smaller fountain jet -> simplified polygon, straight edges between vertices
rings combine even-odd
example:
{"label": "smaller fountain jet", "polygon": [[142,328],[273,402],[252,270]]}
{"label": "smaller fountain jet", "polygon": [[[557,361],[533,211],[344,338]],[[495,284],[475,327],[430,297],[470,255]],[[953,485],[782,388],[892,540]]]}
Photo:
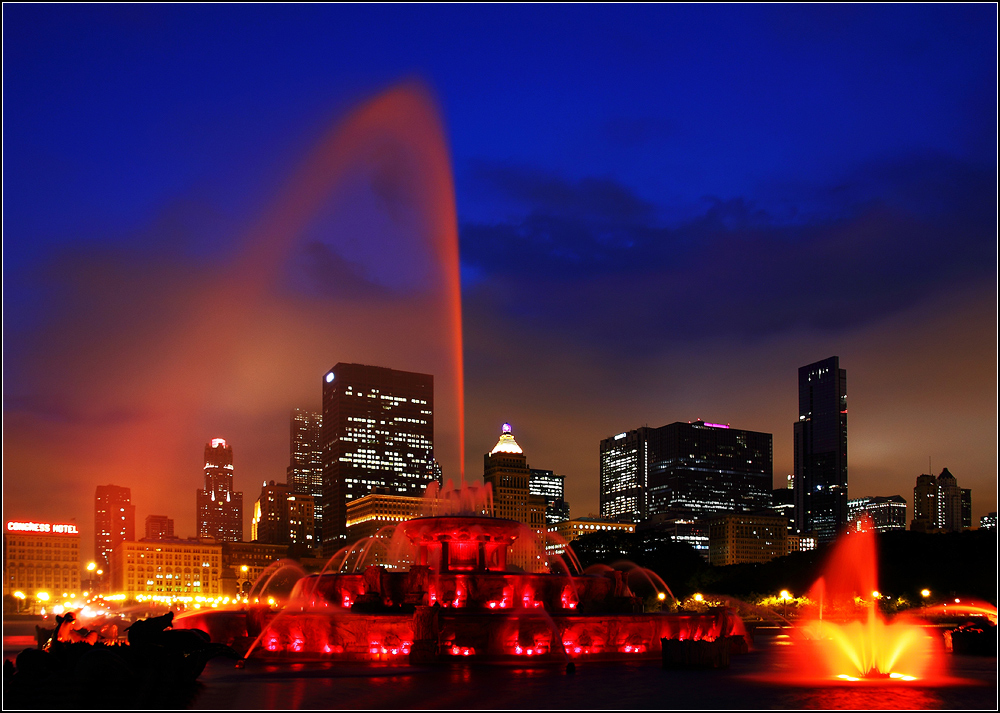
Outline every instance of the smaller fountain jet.
{"label": "smaller fountain jet", "polygon": [[822,575],[811,588],[809,598],[818,604],[817,615],[800,628],[801,636],[813,645],[800,646],[803,660],[799,670],[814,671],[819,668],[819,677],[846,681],[913,681],[924,675],[932,659],[931,639],[919,624],[899,620],[887,621],[877,608],[881,596],[877,584],[877,560],[874,529],[870,520],[865,518],[858,527],[839,539]]}

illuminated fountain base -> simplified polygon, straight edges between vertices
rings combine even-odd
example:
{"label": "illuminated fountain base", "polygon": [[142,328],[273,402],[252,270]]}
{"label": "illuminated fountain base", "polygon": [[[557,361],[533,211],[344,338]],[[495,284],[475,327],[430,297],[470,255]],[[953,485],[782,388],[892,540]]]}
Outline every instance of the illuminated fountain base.
{"label": "illuminated fountain base", "polygon": [[592,660],[654,658],[661,656],[661,640],[717,641],[727,637],[743,638],[742,622],[722,607],[706,613],[642,613],[642,601],[631,593],[622,572],[609,571],[608,576],[518,573],[506,571],[506,553],[523,527],[514,521],[474,516],[419,518],[399,526],[416,550],[409,571],[390,571],[375,565],[358,574],[331,573],[304,577],[296,584],[289,602],[282,610],[252,609],[246,612],[204,612],[181,617],[176,625],[206,629],[215,638],[242,627],[252,643],[246,657],[289,660],[323,659],[425,663],[452,658],[463,659],[565,661],[568,657]]}

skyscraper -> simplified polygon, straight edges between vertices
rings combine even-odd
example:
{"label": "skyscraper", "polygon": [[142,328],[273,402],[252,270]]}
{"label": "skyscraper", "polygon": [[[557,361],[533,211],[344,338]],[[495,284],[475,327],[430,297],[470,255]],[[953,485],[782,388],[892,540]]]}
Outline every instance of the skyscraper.
{"label": "skyscraper", "polygon": [[332,554],[346,542],[346,505],[348,501],[365,496],[376,487],[387,488],[392,495],[421,496],[426,486],[434,477],[434,429],[433,376],[365,365],[339,363],[323,376],[323,406],[321,436],[323,471],[323,492],[322,497],[324,554]]}
{"label": "skyscraper", "polygon": [[[290,431],[290,463],[287,469],[287,483],[291,492],[298,495],[310,495],[318,505],[322,500],[323,480],[322,447],[321,442],[322,414],[296,408],[291,412]],[[316,507],[314,514],[314,543],[322,543],[322,507]]]}
{"label": "skyscraper", "polygon": [[955,478],[946,467],[937,477],[927,474],[918,475],[914,489],[914,516],[910,526],[910,530],[928,532],[958,532],[971,527],[971,490],[960,488]]}
{"label": "skyscraper", "polygon": [[647,506],[646,491],[648,486],[649,438],[650,428],[642,427],[601,440],[600,448],[600,515],[605,518],[636,523],[647,520]]}
{"label": "skyscraper", "polygon": [[197,525],[199,538],[214,538],[220,541],[232,541],[239,542],[243,540],[243,527],[242,492],[233,491],[233,450],[224,439],[218,438],[205,445],[205,488],[197,491]]}
{"label": "skyscraper", "polygon": [[287,483],[277,483],[273,480],[264,484],[260,495],[254,506],[251,528],[251,541],[269,544],[282,544],[303,545],[310,549],[315,545],[314,534],[314,500],[310,494],[295,494]]}
{"label": "skyscraper", "polygon": [[733,511],[749,511],[770,507],[772,486],[772,434],[731,428],[727,425],[697,421],[691,423],[677,422],[658,428],[644,427],[601,440],[601,517],[637,522],[644,522],[658,515],[686,517]]}
{"label": "skyscraper", "polygon": [[569,503],[565,499],[564,484],[565,476],[555,474],[552,470],[530,469],[529,488],[530,494],[545,497],[545,520],[547,525],[553,525],[570,519]]}
{"label": "skyscraper", "polygon": [[113,549],[122,541],[135,541],[135,507],[130,500],[130,488],[113,485],[97,486],[95,496],[95,558],[108,572]]}
{"label": "skyscraper", "polygon": [[526,457],[514,438],[510,424],[506,423],[502,427],[500,438],[490,453],[484,455],[484,482],[492,487],[494,516],[514,520],[528,526],[535,534],[539,547],[534,549],[528,542],[518,542],[508,556],[508,562],[528,571],[534,571],[538,568],[541,553],[545,545],[546,522],[545,518],[546,504],[544,496],[531,494],[529,484],[531,473]]}
{"label": "skyscraper", "polygon": [[878,496],[853,499],[848,501],[849,520],[853,521],[867,514],[871,519],[872,525],[877,532],[883,532],[906,529],[906,522],[907,504],[905,499],[897,495],[884,497]]}
{"label": "skyscraper", "polygon": [[799,399],[799,415],[794,427],[795,522],[798,532],[817,531],[820,543],[832,541],[848,519],[847,497],[848,493],[847,436],[847,383],[846,370],[839,368],[839,358],[835,356],[800,368],[798,374]]}

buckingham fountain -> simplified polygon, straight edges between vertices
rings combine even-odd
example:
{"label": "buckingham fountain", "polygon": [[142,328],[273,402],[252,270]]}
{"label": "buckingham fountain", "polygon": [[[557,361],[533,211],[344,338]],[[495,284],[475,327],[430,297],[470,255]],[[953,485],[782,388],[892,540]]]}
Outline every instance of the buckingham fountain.
{"label": "buckingham fountain", "polygon": [[[724,649],[724,656],[705,659],[728,661],[728,652],[747,650],[741,621],[725,606],[706,612],[645,612],[643,600],[632,593],[627,572],[605,568],[595,575],[583,572],[569,545],[542,535],[521,522],[489,515],[494,511],[490,483],[439,489],[434,482],[425,495],[426,510],[432,514],[402,522],[342,549],[327,564],[335,570],[300,577],[281,609],[251,607],[244,611],[199,611],[180,617],[175,624],[208,630],[214,640],[235,632],[251,641],[245,659],[380,661],[392,663],[430,663],[454,658],[496,661],[624,660],[662,657],[663,642],[697,642],[716,650]],[[517,447],[507,424],[497,448]],[[346,566],[352,553],[356,555],[353,567]]]}

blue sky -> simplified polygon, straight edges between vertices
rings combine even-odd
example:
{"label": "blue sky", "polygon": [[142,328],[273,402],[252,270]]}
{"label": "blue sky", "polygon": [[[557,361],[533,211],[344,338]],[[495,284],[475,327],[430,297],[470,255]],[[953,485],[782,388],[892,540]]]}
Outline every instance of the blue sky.
{"label": "blue sky", "polygon": [[[989,5],[338,6],[8,5],[4,7],[4,199],[5,439],[5,468],[27,469],[33,483],[62,483],[75,493],[50,507],[83,512],[101,470],[95,463],[74,475],[32,457],[63,400],[86,400],[73,386],[52,387],[52,365],[81,351],[105,361],[137,293],[158,295],[146,326],[153,335],[158,312],[184,302],[177,285],[198,281],[208,263],[227,264],[284,179],[328,127],[358,103],[404,79],[418,77],[437,95],[450,143],[458,208],[466,333],[467,471],[472,475],[503,421],[513,422],[534,466],[566,472],[575,515],[596,509],[597,440],[627,428],[703,417],[774,434],[776,479],[789,469],[796,368],[838,353],[863,406],[851,429],[852,495],[908,493],[928,454],[973,488],[976,516],[996,508],[996,6]],[[282,420],[288,405],[263,407],[258,419],[210,422],[228,432],[252,477],[280,477],[286,447]],[[183,523],[198,479],[196,442],[175,510]],[[355,357],[332,352],[317,358],[330,364]],[[131,414],[126,388],[114,412]],[[140,369],[123,356],[119,374]]]}

